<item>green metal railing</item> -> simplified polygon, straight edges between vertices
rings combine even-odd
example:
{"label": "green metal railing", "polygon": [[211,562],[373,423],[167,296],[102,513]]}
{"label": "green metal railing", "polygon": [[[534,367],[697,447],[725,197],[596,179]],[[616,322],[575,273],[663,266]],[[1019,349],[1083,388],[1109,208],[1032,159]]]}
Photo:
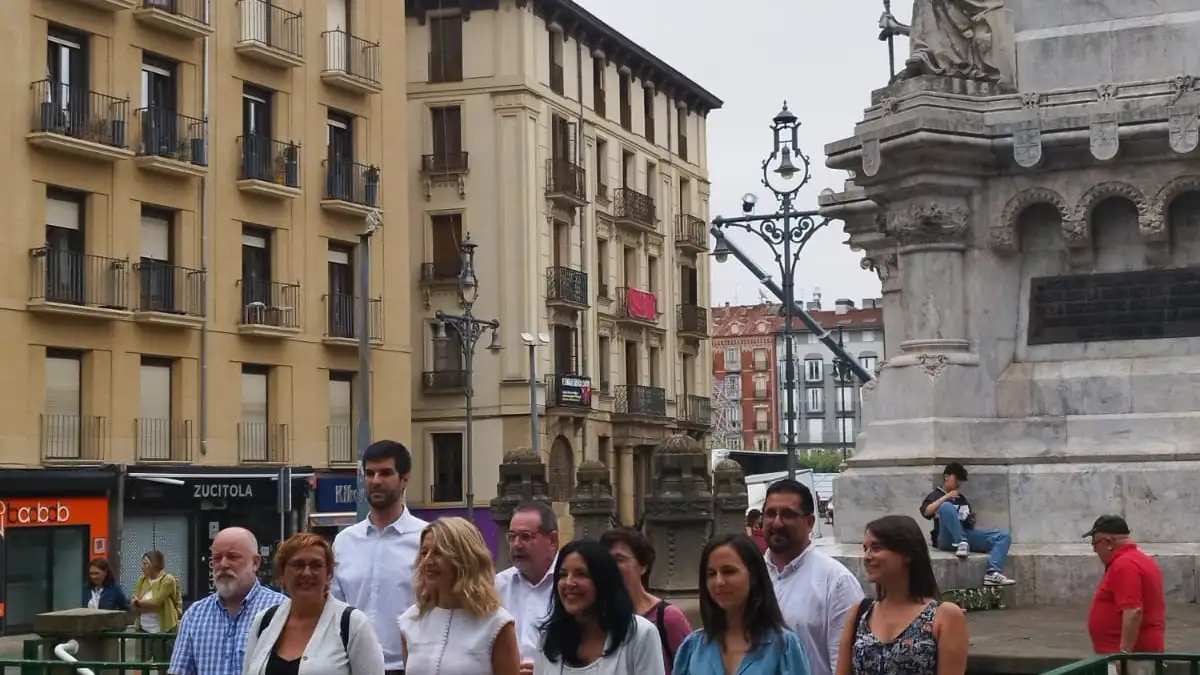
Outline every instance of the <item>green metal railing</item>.
{"label": "green metal railing", "polygon": [[1042,675],[1122,675],[1200,675],[1200,654],[1192,653],[1132,653],[1128,654],[1118,654],[1100,655],[1072,663],[1047,672]]}
{"label": "green metal railing", "polygon": [[64,637],[32,637],[23,641],[21,659],[0,659],[0,673],[7,673],[9,668],[19,668],[21,675],[60,675],[78,672],[77,668],[87,668],[96,673],[123,675],[129,673],[141,675],[166,672],[176,637],[175,633],[151,633],[117,631],[104,634],[117,642],[118,648],[117,660],[111,662],[79,661],[69,665],[55,657],[53,651],[55,646],[66,641]]}
{"label": "green metal railing", "polygon": [[61,660],[55,659],[28,660],[24,659],[0,659],[0,672],[11,672],[7,669],[18,669],[21,675],[67,675],[75,672],[80,668],[86,668],[97,674],[112,675],[140,675],[155,671],[165,673],[170,663],[164,662],[131,663],[127,662],[81,661],[69,664]]}

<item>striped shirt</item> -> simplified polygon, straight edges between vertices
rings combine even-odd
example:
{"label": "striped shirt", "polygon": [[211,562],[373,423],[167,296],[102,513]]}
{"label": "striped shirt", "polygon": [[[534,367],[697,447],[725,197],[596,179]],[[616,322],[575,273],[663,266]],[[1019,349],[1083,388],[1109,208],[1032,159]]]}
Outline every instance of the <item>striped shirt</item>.
{"label": "striped shirt", "polygon": [[243,601],[240,609],[236,614],[230,615],[215,593],[193,604],[183,615],[168,669],[169,675],[241,675],[248,631],[255,616],[260,612],[283,601],[285,596],[256,582]]}

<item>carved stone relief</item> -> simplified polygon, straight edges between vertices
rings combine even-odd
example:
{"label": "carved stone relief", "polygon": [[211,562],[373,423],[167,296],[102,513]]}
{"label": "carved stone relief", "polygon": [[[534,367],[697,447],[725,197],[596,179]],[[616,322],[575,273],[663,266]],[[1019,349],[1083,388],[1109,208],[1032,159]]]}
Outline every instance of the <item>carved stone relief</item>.
{"label": "carved stone relief", "polygon": [[989,228],[988,244],[991,249],[1003,254],[1017,254],[1021,247],[1019,236],[1019,218],[1026,209],[1036,204],[1048,204],[1057,209],[1064,224],[1071,216],[1071,212],[1064,198],[1055,191],[1047,188],[1039,187],[1025,190],[1012,197],[1005,206],[998,223]]}
{"label": "carved stone relief", "polygon": [[1109,181],[1095,185],[1084,194],[1072,211],[1070,217],[1063,220],[1063,239],[1069,253],[1071,267],[1077,268],[1089,264],[1093,257],[1093,230],[1091,221],[1094,209],[1101,202],[1109,198],[1118,197],[1127,199],[1135,205],[1139,218],[1139,231],[1147,224],[1146,220],[1150,212],[1148,201],[1143,191],[1131,184],[1119,181]]}
{"label": "carved stone relief", "polygon": [[881,148],[880,139],[876,137],[874,138],[864,138],[862,142],[862,163],[864,176],[873,177],[878,174],[881,164]]}
{"label": "carved stone relief", "polygon": [[898,212],[889,212],[887,219],[887,232],[899,242],[901,246],[914,246],[943,243],[964,244],[969,227],[969,213],[965,207],[929,201],[914,204]]}
{"label": "carved stone relief", "polygon": [[1025,119],[1019,123],[1014,133],[1013,145],[1014,161],[1023,168],[1031,169],[1037,167],[1042,162],[1043,156],[1042,136],[1040,112],[1040,94],[1035,92],[1022,94],[1022,106],[1025,111]]}

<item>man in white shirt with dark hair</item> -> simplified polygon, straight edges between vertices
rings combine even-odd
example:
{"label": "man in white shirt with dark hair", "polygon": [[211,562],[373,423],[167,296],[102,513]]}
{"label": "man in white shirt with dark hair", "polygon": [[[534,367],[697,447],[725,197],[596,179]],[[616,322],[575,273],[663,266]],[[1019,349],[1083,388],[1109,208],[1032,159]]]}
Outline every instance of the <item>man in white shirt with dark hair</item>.
{"label": "man in white shirt with dark hair", "polygon": [[521,662],[521,675],[531,675],[539,645],[540,625],[548,615],[554,585],[553,570],[559,547],[557,517],[550,505],[543,502],[527,502],[519,505],[514,511],[507,535],[512,566],[496,574],[496,587],[504,607],[515,619]]}
{"label": "man in white shirt with dark hair", "polygon": [[769,485],[763,507],[763,525],[768,545],[767,566],[781,610],[787,624],[798,636],[808,657],[811,675],[833,675],[837,670],[841,632],[852,608],[865,597],[859,580],[843,565],[813,546],[812,538],[816,509],[814,497],[808,487],[794,480],[786,479]]}

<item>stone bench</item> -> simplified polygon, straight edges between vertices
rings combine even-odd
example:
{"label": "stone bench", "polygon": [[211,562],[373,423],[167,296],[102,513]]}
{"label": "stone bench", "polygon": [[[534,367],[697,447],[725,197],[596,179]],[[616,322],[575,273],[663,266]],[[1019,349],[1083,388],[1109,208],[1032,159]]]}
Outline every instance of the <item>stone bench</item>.
{"label": "stone bench", "polygon": [[[1011,607],[1083,605],[1089,604],[1103,575],[1103,567],[1087,543],[1073,544],[1015,544],[1011,546],[1004,573],[1019,582],[1014,586],[1004,589],[1004,605]],[[1172,604],[1196,603],[1200,598],[1200,544],[1149,544],[1140,547],[1154,558],[1163,573],[1166,602]],[[983,554],[972,554],[965,560],[958,559],[954,554],[932,549],[931,558],[935,575],[942,590],[982,588],[988,557]],[[821,549],[848,567],[863,584],[865,592],[874,593],[873,587],[867,583],[861,546],[856,544],[842,544]]]}

